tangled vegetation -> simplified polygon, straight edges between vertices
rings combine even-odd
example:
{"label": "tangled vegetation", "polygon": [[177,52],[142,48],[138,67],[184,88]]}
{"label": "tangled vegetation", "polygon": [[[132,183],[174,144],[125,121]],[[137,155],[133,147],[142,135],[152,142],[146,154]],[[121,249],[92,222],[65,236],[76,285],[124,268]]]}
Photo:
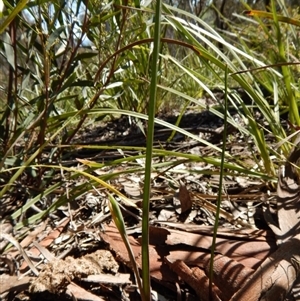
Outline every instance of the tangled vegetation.
{"label": "tangled vegetation", "polygon": [[[300,87],[299,76],[300,32],[299,11],[274,0],[270,2],[269,12],[253,10],[245,5],[244,9],[229,19],[221,15],[217,7],[203,6],[199,14],[182,9],[178,6],[163,3],[159,13],[154,1],[127,1],[101,2],[96,0],[65,2],[55,0],[50,2],[20,1],[15,8],[7,1],[2,13],[0,47],[2,71],[0,78],[0,148],[1,218],[10,218],[16,230],[36,224],[66,204],[92,190],[94,186],[104,187],[111,202],[111,208],[116,224],[120,222],[117,199],[121,199],[129,204],[127,197],[110,183],[121,172],[106,173],[107,168],[122,166],[122,173],[144,173],[145,167],[140,160],[156,158],[166,163],[154,165],[156,171],[172,166],[181,160],[211,163],[216,172],[260,180],[273,186],[276,181],[278,168],[286,158],[297,141],[300,123],[299,111]],[[197,111],[207,110],[237,130],[248,148],[252,164],[231,153],[180,127],[180,119],[187,109]],[[122,145],[117,142],[113,145],[100,145],[80,142],[80,134],[101,123],[116,119],[122,115],[126,116],[149,140],[147,146]],[[200,156],[177,151],[171,151],[163,147],[146,152],[153,141],[145,120],[151,121],[171,131],[168,143],[177,133],[212,148],[214,152],[212,156]],[[122,159],[98,162],[81,159],[72,164],[67,163],[69,157],[75,158],[77,150],[92,150],[100,151],[114,149],[124,154],[127,150],[136,150],[134,156],[124,155]],[[175,125],[164,121],[162,116],[174,110],[179,114]],[[151,185],[151,163],[145,168]],[[155,31],[156,20],[160,20],[159,33]],[[216,18],[210,23],[212,12],[212,8]],[[156,45],[159,56],[156,61],[155,50]],[[62,186],[64,193],[56,193]],[[222,98],[215,96],[221,92]]]}

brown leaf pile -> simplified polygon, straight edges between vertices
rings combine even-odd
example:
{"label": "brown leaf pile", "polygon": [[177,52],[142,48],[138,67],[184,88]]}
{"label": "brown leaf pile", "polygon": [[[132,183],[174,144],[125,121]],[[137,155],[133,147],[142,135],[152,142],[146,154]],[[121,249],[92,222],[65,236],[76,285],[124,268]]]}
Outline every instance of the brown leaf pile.
{"label": "brown leaf pile", "polygon": [[[294,300],[293,294],[300,267],[300,236],[299,232],[300,212],[298,204],[300,199],[299,176],[297,164],[300,157],[300,149],[294,149],[288,159],[284,168],[280,171],[277,192],[277,212],[278,224],[272,221],[271,216],[266,213],[266,218],[274,233],[263,231],[243,230],[244,236],[236,235],[237,231],[230,236],[230,229],[225,237],[221,235],[217,238],[213,269],[213,275],[214,283],[210,287],[208,278],[210,261],[210,250],[212,242],[211,233],[194,233],[157,227],[152,227],[150,233],[150,269],[152,278],[166,286],[175,290],[175,283],[186,282],[192,287],[202,301],[211,300],[233,301],[284,300]],[[130,262],[117,230],[113,225],[109,225],[101,235],[103,240],[109,244],[112,251],[116,253],[119,260],[130,267]],[[131,236],[130,240],[138,265],[141,266],[141,248],[138,241]],[[188,210],[186,197],[181,197],[183,210]],[[181,188],[181,194],[187,197],[187,192]]]}

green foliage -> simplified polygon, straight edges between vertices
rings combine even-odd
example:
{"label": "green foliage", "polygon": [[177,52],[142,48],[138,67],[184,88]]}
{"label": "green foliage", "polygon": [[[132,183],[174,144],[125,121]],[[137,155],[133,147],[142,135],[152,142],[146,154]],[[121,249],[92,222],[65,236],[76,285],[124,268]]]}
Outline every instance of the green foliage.
{"label": "green foliage", "polygon": [[[0,47],[2,69],[0,101],[0,142],[0,177],[1,185],[0,198],[5,198],[24,187],[20,194],[27,203],[10,215],[18,229],[25,225],[36,223],[68,202],[84,194],[97,184],[126,201],[125,197],[110,185],[109,181],[123,173],[144,173],[144,167],[132,164],[138,159],[148,159],[146,174],[149,176],[145,196],[149,195],[151,170],[171,167],[177,162],[167,161],[151,165],[151,158],[174,158],[188,162],[206,162],[218,168],[224,166],[223,174],[238,175],[274,182],[279,164],[288,154],[294,143],[288,140],[290,134],[282,120],[287,119],[296,126],[300,125],[298,105],[300,93],[299,80],[299,57],[298,12],[282,7],[280,11],[276,11],[276,2],[272,0],[272,10],[269,14],[249,10],[243,15],[237,15],[237,21],[225,20],[228,28],[221,33],[195,15],[163,3],[160,35],[154,34],[157,17],[154,12],[155,4],[149,1],[142,8],[138,2],[74,1],[69,7],[63,2],[54,0],[50,2],[44,1],[19,2],[17,6],[7,6],[2,17]],[[85,160],[79,161],[86,170],[82,171],[66,167],[63,158],[76,148],[113,149],[127,150],[125,146],[72,145],[73,138],[83,129],[98,120],[117,117],[121,115],[129,116],[134,120],[148,120],[172,130],[204,144],[213,149],[219,156],[203,157],[185,153],[149,148],[152,142],[148,141],[148,147],[127,147],[139,151],[139,155],[102,163],[92,162]],[[255,147],[248,146],[256,165],[250,167],[240,158],[181,128],[154,117],[155,113],[175,108],[182,113],[191,104],[196,110],[208,110],[238,130],[246,143],[253,142]],[[68,195],[62,194],[46,208],[39,204],[41,198],[52,195],[65,181],[64,172],[72,182],[84,177],[90,181],[72,188]],[[123,165],[122,172],[92,176],[93,170],[116,166]],[[226,92],[229,109],[216,96],[215,89]],[[204,96],[209,97],[216,104],[208,108],[200,99]],[[271,134],[277,142],[276,146],[266,144],[266,134]],[[39,213],[28,213],[29,209],[37,205],[42,206]],[[235,110],[244,124],[231,115],[230,108]],[[158,50],[155,46],[158,40],[162,41]],[[241,88],[244,93],[237,93],[235,88]],[[144,207],[145,220],[148,213]],[[261,119],[255,118],[259,112]]]}

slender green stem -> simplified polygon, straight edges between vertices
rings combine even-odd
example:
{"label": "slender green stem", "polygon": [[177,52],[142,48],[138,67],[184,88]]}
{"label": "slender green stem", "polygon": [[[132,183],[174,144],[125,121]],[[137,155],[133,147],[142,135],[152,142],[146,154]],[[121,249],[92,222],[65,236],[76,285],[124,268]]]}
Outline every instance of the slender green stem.
{"label": "slender green stem", "polygon": [[[283,78],[286,90],[287,96],[287,103],[289,110],[289,118],[291,122],[295,124],[300,125],[300,120],[298,106],[294,93],[292,89],[291,83],[295,82],[294,81],[291,70],[290,69],[288,65],[282,64],[281,68],[282,70]],[[282,35],[280,26],[276,9],[276,1],[272,0],[272,10],[277,40],[278,49],[281,61],[284,63],[287,61],[286,52],[284,42]]]}
{"label": "slender green stem", "polygon": [[113,219],[118,230],[126,247],[129,257],[134,271],[135,279],[136,277],[136,282],[140,291],[141,295],[143,301],[145,300],[144,292],[140,278],[140,277],[136,261],[135,260],[134,254],[129,241],[127,234],[123,217],[118,203],[111,194],[108,194],[109,198],[109,206]]}
{"label": "slender green stem", "polygon": [[209,293],[210,295],[209,300],[212,300],[212,293],[213,273],[213,269],[214,255],[217,235],[219,218],[220,214],[220,210],[222,198],[222,194],[223,178],[224,174],[225,158],[226,147],[227,131],[227,117],[228,105],[227,96],[228,74],[228,69],[226,65],[225,70],[225,78],[224,85],[225,83],[224,110],[224,124],[223,141],[221,158],[220,173],[219,188],[217,202],[217,206],[215,220],[213,236],[212,242],[211,253],[211,257],[209,271]]}
{"label": "slender green stem", "polygon": [[160,44],[160,30],[161,26],[160,22],[161,16],[161,0],[157,0],[156,5],[155,21],[154,38],[154,46],[153,53],[151,81],[150,88],[150,96],[148,116],[147,148],[146,153],[145,177],[144,190],[143,200],[142,229],[142,271],[143,285],[144,295],[147,300],[151,301],[150,275],[149,270],[149,206],[151,183],[152,152],[153,148],[154,126],[155,111],[156,105],[157,84],[158,64]]}

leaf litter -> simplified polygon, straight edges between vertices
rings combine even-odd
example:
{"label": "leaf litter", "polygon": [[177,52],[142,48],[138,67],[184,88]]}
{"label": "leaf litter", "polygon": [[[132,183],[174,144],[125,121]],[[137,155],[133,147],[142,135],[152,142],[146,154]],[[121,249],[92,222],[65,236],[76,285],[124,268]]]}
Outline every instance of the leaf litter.
{"label": "leaf litter", "polygon": [[[136,300],[137,295],[128,273],[120,272],[124,269],[132,275],[131,266],[125,247],[114,225],[109,223],[110,217],[105,194],[91,188],[89,193],[73,199],[67,209],[60,208],[56,214],[46,221],[40,231],[35,233],[27,227],[10,234],[17,237],[32,237],[21,245],[39,271],[39,277],[33,277],[20,252],[12,248],[4,249],[0,259],[2,269],[1,282],[5,290],[1,290],[1,299],[24,300],[34,297],[37,292],[45,291],[61,298],[75,297],[79,300],[105,300],[109,298],[120,300]],[[207,269],[209,265],[216,196],[218,189],[218,170],[208,163],[183,161],[162,171],[153,171],[153,185],[151,198],[150,267],[153,289],[169,300],[178,300],[183,292],[192,300],[207,300],[206,288],[208,284]],[[216,300],[240,300],[234,294],[244,294],[246,279],[257,273],[257,269],[270,260],[287,260],[287,269],[292,266],[297,275],[298,254],[291,254],[295,247],[289,245],[291,261],[287,257],[272,259],[272,254],[276,254],[277,244],[283,247],[291,237],[297,242],[298,236],[289,231],[294,225],[293,215],[295,211],[293,204],[295,197],[292,197],[288,208],[277,202],[277,209],[280,226],[285,232],[271,231],[277,227],[266,212],[275,208],[276,200],[276,192],[262,182],[245,177],[238,177],[226,174],[216,250],[216,259],[214,267],[214,291]],[[81,144],[132,145],[144,145],[145,140],[142,133],[132,125],[124,125],[124,118],[112,122],[110,126],[91,129],[77,137]],[[183,151],[201,156],[217,156],[214,151],[198,142],[187,141],[180,135],[170,143],[164,144],[171,132],[156,128],[156,142],[159,147]],[[143,175],[137,171],[131,174],[121,173],[119,177],[111,179],[110,183],[117,189],[124,192],[139,208],[142,198]],[[182,127],[201,136],[215,144],[220,143],[222,125],[215,121],[215,126],[203,126],[204,115],[191,113],[182,119]],[[140,227],[140,213],[137,209],[124,206],[123,211],[137,263],[141,266]],[[82,149],[68,155],[68,164],[78,164],[77,157],[93,161],[102,160],[112,160],[132,155],[135,151],[105,151]],[[248,145],[242,143],[236,134],[228,144],[228,148],[234,154],[242,157],[246,163],[253,167],[256,163],[250,159],[252,153],[247,153]],[[281,174],[280,182],[288,188],[278,188],[279,198],[286,199],[290,194],[290,188],[296,197],[299,189],[296,182]],[[275,296],[269,288],[276,280],[268,280],[261,289],[267,295]],[[100,259],[107,258],[110,263],[114,262],[113,267],[103,269],[99,268]],[[292,300],[291,283],[286,290],[279,293],[287,296],[288,300]],[[296,284],[292,291],[297,292],[297,282],[294,275],[285,280]],[[283,218],[288,213],[290,224],[282,227]],[[273,274],[282,272],[266,270],[268,279],[272,279]],[[116,173],[114,166],[106,168],[105,173]],[[120,128],[128,128],[120,141]],[[118,169],[127,168],[125,164],[118,164]],[[17,261],[19,268],[9,269],[9,265],[14,267]],[[225,284],[228,289],[227,293],[222,290]],[[143,160],[136,160],[139,165],[143,165]],[[189,284],[194,290],[189,290],[185,283]],[[2,235],[1,247],[6,238]],[[270,203],[269,209],[263,204]],[[176,163],[177,158],[169,158]],[[94,258],[86,262],[86,258]],[[98,171],[103,173],[104,169]]]}

